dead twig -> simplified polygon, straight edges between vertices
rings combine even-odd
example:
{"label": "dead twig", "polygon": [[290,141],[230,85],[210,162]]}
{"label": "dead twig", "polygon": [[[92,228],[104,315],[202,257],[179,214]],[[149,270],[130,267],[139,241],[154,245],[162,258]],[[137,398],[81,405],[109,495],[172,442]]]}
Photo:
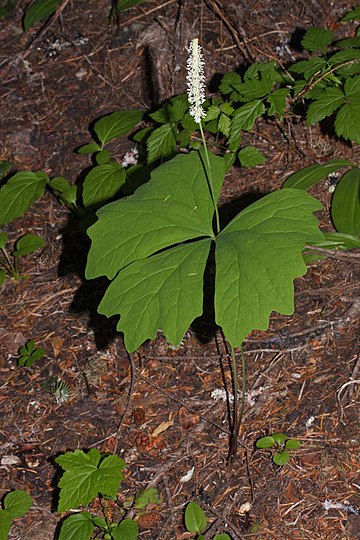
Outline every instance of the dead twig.
{"label": "dead twig", "polygon": [[131,378],[131,382],[129,390],[127,402],[116,432],[115,437],[114,451],[115,455],[118,452],[119,442],[122,430],[123,424],[124,419],[128,413],[130,406],[131,400],[133,393],[135,382],[135,367],[133,357],[134,356],[128,353],[127,352],[131,370],[130,376]]}

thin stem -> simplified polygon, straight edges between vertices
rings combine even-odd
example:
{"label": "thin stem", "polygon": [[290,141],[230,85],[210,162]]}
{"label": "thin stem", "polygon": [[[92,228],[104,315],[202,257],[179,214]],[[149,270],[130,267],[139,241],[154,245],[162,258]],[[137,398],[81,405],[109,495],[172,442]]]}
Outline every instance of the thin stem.
{"label": "thin stem", "polygon": [[216,219],[216,234],[220,233],[220,222],[218,208],[217,206],[213,188],[213,182],[212,173],[211,169],[209,156],[206,142],[202,126],[201,121],[198,123],[200,130],[202,139],[205,153],[205,157],[207,166],[207,171],[206,171],[208,179],[208,183],[213,203]]}
{"label": "thin stem", "polygon": [[228,467],[230,468],[236,456],[237,450],[237,440],[242,420],[245,404],[246,382],[246,368],[244,355],[242,345],[241,348],[242,372],[242,396],[240,406],[240,410],[238,410],[238,392],[237,369],[235,353],[234,347],[231,345],[232,367],[233,390],[234,396],[234,406],[233,423],[231,432],[231,436],[228,459]]}
{"label": "thin stem", "polygon": [[5,248],[2,248],[1,250],[6,260],[7,264],[7,266],[3,263],[4,268],[9,271],[13,278],[17,279],[17,275],[16,269],[13,264],[12,264],[8,254]]}

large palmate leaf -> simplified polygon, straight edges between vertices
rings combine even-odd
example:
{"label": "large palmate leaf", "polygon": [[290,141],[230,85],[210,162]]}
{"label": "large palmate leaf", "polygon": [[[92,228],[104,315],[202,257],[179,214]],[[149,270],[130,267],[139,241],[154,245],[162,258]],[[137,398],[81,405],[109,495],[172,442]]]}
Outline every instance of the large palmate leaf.
{"label": "large palmate leaf", "polygon": [[[293,280],[307,271],[301,255],[305,243],[322,238],[312,213],[322,205],[304,191],[289,189],[268,195],[241,213],[216,237],[213,231],[212,224],[214,210],[205,173],[202,154],[193,153],[186,155],[180,155],[153,171],[150,181],[136,191],[134,195],[103,207],[97,214],[99,219],[88,231],[92,241],[86,272],[88,278],[105,275],[113,280],[100,305],[99,311],[107,316],[121,315],[118,327],[124,334],[126,348],[133,352],[145,339],[154,338],[160,327],[171,343],[177,345],[194,318],[201,314],[203,301],[203,276],[211,244],[215,240],[216,258],[216,287],[215,298],[216,320],[223,328],[231,344],[238,345],[250,330],[265,328],[271,311],[277,310],[287,314],[293,311]],[[224,159],[210,155],[211,161],[215,202],[217,203],[224,176]]]}
{"label": "large palmate leaf", "polygon": [[216,270],[215,303],[216,322],[221,326],[226,337],[233,346],[239,346],[252,329],[264,330],[268,327],[269,317],[273,310],[285,314],[292,314],[294,307],[293,279],[306,273],[306,266],[303,260],[302,251],[306,242],[323,238],[317,227],[317,221],[311,213],[322,208],[320,202],[300,191],[287,189],[270,194],[243,210],[216,238]]}

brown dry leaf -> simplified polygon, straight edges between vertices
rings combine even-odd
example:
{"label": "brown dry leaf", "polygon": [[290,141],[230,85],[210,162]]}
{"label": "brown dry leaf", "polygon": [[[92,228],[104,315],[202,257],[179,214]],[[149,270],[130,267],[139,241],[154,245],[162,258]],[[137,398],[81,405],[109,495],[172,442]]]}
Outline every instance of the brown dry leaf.
{"label": "brown dry leaf", "polygon": [[54,358],[55,357],[56,359],[61,351],[64,341],[63,339],[58,336],[56,336],[51,340],[51,344],[53,349]]}
{"label": "brown dry leaf", "polygon": [[151,511],[144,514],[139,517],[138,522],[139,527],[143,529],[146,528],[151,528],[157,525],[161,518],[161,516],[159,513],[155,511]]}
{"label": "brown dry leaf", "polygon": [[156,437],[158,436],[165,431],[170,427],[174,425],[173,419],[168,421],[162,422],[155,428],[151,435],[152,437]]}
{"label": "brown dry leaf", "polygon": [[200,416],[196,414],[190,413],[186,407],[180,407],[179,412],[178,410],[179,420],[180,424],[183,429],[188,430],[195,425],[199,423],[200,419]]}
{"label": "brown dry leaf", "polygon": [[0,326],[0,338],[1,346],[5,347],[9,354],[17,354],[21,346],[25,345],[26,339],[23,333],[19,331],[20,332],[10,332],[4,328]]}

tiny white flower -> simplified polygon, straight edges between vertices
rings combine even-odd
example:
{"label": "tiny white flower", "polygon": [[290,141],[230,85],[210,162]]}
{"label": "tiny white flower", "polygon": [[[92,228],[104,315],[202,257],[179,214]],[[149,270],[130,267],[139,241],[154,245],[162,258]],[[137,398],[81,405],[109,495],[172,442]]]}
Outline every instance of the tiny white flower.
{"label": "tiny white flower", "polygon": [[190,49],[190,55],[187,62],[187,89],[188,99],[190,106],[190,113],[196,123],[200,123],[202,118],[204,118],[206,114],[202,106],[205,100],[205,79],[203,67],[204,63],[203,55],[197,37],[191,41],[189,51]]}

